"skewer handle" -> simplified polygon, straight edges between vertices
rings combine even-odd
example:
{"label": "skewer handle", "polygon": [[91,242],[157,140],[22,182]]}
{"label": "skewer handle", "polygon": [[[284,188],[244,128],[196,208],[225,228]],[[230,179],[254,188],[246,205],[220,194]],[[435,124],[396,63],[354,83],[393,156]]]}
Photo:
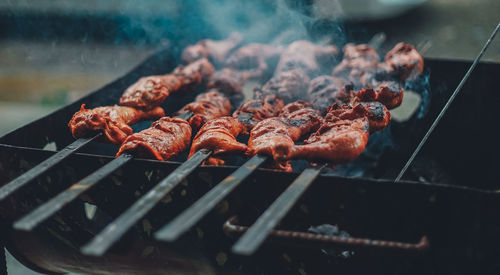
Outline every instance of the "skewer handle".
{"label": "skewer handle", "polygon": [[258,168],[268,157],[260,155],[255,155],[249,160],[207,193],[190,207],[181,213],[178,217],[155,233],[156,239],[164,241],[174,241],[181,235],[200,220],[237,187],[242,182]]}
{"label": "skewer handle", "polygon": [[257,220],[237,242],[232,249],[234,253],[242,255],[252,255],[260,246],[272,231],[293,206],[296,202],[312,183],[320,173],[324,166],[319,166],[305,169],[299,176],[272,204]]}
{"label": "skewer handle", "polygon": [[14,228],[19,230],[30,231],[42,222],[50,217],[66,205],[74,200],[101,180],[132,159],[132,155],[128,154],[123,154],[113,160],[91,174],[70,187],[52,199],[38,207],[27,215],[14,223]]}
{"label": "skewer handle", "polygon": [[160,201],[185,178],[208,157],[212,152],[204,149],[197,152],[190,158],[178,167],[164,179],[162,180],[147,193],[143,196],[115,220],[106,226],[106,228],[102,231],[81,249],[82,253],[87,255],[100,256],[103,254],[141,218],[143,217]]}
{"label": "skewer handle", "polygon": [[90,138],[80,138],[75,141],[53,155],[47,159],[37,165],[28,171],[0,188],[0,201],[4,199],[16,191],[44,173],[52,168],[66,158],[90,142],[103,135],[100,133]]}

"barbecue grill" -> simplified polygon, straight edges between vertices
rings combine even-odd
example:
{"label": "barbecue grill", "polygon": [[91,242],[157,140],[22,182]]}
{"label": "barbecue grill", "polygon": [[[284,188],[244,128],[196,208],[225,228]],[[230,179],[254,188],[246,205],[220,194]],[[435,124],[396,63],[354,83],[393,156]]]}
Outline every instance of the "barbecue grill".
{"label": "barbecue grill", "polygon": [[[495,91],[495,76],[500,74],[500,64],[481,62],[402,181],[395,183],[394,179],[470,65],[464,61],[425,59],[426,79],[420,79],[421,89],[433,91],[424,100],[424,108],[404,122],[392,121],[389,131],[393,143],[371,167],[362,167],[363,173],[356,177],[322,173],[257,252],[250,256],[237,256],[230,251],[236,240],[292,182],[299,174],[259,169],[205,217],[174,243],[166,243],[155,240],[154,233],[174,218],[237,168],[238,158],[223,167],[201,166],[193,172],[102,257],[83,256],[80,249],[146,192],[186,160],[186,153],[166,162],[135,158],[30,232],[12,230],[12,223],[76,182],[112,160],[118,148],[114,145],[92,142],[0,203],[2,242],[17,259],[32,269],[47,273],[79,272],[101,274],[161,274],[165,273],[208,274],[322,274],[326,272],[392,274],[444,274],[497,273],[500,267],[495,258],[500,251],[497,234],[500,223],[494,214],[499,205],[495,168],[500,132],[496,128],[496,107],[500,101],[500,96]],[[141,76],[167,73],[179,63],[177,50],[167,49],[154,55],[123,77],[95,92],[49,115],[9,133],[0,139],[0,183],[5,184],[74,141],[65,125],[83,102],[90,108],[116,103],[124,90]],[[193,99],[197,92],[181,96],[171,95],[164,106],[168,115]],[[335,225],[350,235],[330,236],[308,232],[309,228],[326,224]],[[148,127],[150,121],[134,125],[134,131]]]}

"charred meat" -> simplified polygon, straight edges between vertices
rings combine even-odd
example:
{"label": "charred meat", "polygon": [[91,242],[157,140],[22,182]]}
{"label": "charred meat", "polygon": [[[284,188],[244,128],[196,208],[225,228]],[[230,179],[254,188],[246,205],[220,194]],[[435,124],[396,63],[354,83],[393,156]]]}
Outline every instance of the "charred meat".
{"label": "charred meat", "polygon": [[130,135],[122,144],[117,155],[118,156],[124,153],[130,153],[138,157],[162,160],[167,160],[175,156],[188,148],[191,138],[192,131],[189,123],[185,120],[178,118],[163,117],[152,124],[151,127],[140,132]]}
{"label": "charred meat", "polygon": [[178,113],[179,114],[189,111],[193,113],[193,114],[189,120],[189,123],[193,129],[197,129],[207,121],[220,117],[229,115],[231,110],[231,105],[229,99],[222,94],[218,92],[213,91],[198,95],[194,102],[188,104],[181,109]]}
{"label": "charred meat", "polygon": [[149,76],[140,78],[139,80],[128,88],[126,90],[120,99],[120,105],[128,106],[137,108],[150,109],[155,107],[161,105],[164,101],[171,93],[179,91],[187,91],[192,90],[199,86],[202,82],[207,80],[213,73],[214,69],[207,59],[201,59],[186,66],[179,66],[170,74],[159,76]]}
{"label": "charred meat", "polygon": [[275,167],[284,170],[291,171],[291,167],[289,161],[291,151],[297,141],[303,136],[315,130],[320,126],[322,119],[316,110],[310,108],[311,104],[301,101],[297,101],[286,106],[280,116],[266,119],[260,122],[252,129],[248,143],[247,155],[261,154],[271,156],[274,160]]}
{"label": "charred meat", "polygon": [[245,127],[238,119],[231,117],[222,117],[207,122],[200,129],[194,139],[191,147],[190,156],[199,150],[204,149],[208,149],[213,152],[210,158],[206,162],[206,164],[219,165],[224,164],[224,155],[231,153],[244,153],[247,149],[246,144],[241,143],[236,140],[237,136],[245,131]]}
{"label": "charred meat", "polygon": [[245,132],[247,133],[259,122],[267,118],[274,117],[278,115],[284,106],[283,100],[273,94],[269,94],[256,99],[246,101],[244,104],[233,113],[233,117],[237,118],[246,128]]}
{"label": "charred meat", "polygon": [[241,47],[228,57],[225,63],[227,67],[232,69],[245,72],[252,78],[260,78],[265,75],[270,74],[276,65],[283,50],[283,46],[274,46],[265,44],[253,43]]}
{"label": "charred meat", "polygon": [[103,131],[107,140],[114,144],[121,144],[126,137],[132,134],[132,129],[129,125],[134,124],[142,120],[151,120],[156,119],[165,115],[164,111],[160,106],[148,111],[145,111],[123,106],[108,106],[91,109],[85,109],[85,104],[83,104],[78,112],[74,114],[68,125],[72,133],[73,137],[78,138],[87,136],[93,132],[98,131]]}

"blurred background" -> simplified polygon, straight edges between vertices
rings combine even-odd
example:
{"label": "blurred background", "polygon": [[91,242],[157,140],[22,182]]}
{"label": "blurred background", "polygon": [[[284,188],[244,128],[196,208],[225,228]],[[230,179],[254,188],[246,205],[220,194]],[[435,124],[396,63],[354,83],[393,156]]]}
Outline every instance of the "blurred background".
{"label": "blurred background", "polygon": [[[387,36],[382,51],[401,41],[427,48],[424,57],[433,58],[473,60],[500,18],[500,0],[379,0],[261,0],[245,1],[223,0],[96,0],[76,1],[54,0],[0,0],[0,135],[46,114],[97,89],[123,75],[156,51],[169,47],[175,50],[203,38],[224,38],[234,29],[244,34],[246,41],[284,43],[303,38],[318,40],[326,38],[339,45],[349,41],[367,42],[375,33],[383,32]],[[482,60],[500,63],[500,39],[496,39]],[[37,274],[28,270],[8,256],[9,274]],[[343,32],[349,28],[349,35]]]}

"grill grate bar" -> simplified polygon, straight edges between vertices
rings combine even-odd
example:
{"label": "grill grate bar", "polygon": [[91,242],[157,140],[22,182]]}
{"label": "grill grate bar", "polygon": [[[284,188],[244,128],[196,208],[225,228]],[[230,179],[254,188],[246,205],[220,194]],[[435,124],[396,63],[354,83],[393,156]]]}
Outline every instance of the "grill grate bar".
{"label": "grill grate bar", "polygon": [[156,238],[163,241],[174,241],[185,232],[200,220],[237,187],[242,182],[258,168],[267,158],[267,156],[259,155],[255,155],[244,164],[208,192],[201,198],[191,206],[180,214],[178,217],[155,233]]}
{"label": "grill grate bar", "polygon": [[128,162],[133,159],[131,154],[123,154],[113,160],[93,173],[73,185],[52,199],[40,206],[13,224],[14,228],[19,230],[30,231],[42,222],[63,208],[63,207],[77,198],[82,194],[114,171]]}
{"label": "grill grate bar", "polygon": [[80,138],[75,141],[31,169],[5,185],[0,188],[0,201],[4,199],[13,193],[20,188],[24,186],[47,171],[90,142],[96,139],[102,135],[102,133],[98,133],[98,134],[92,137],[88,138]]}
{"label": "grill grate bar", "polygon": [[97,256],[101,256],[124,234],[140,219],[144,216],[173,189],[207,158],[213,152],[203,149],[194,154],[194,155],[174,170],[171,174],[161,181],[146,194],[143,196],[128,209],[110,224],[81,249],[83,254]]}
{"label": "grill grate bar", "polygon": [[318,176],[325,165],[305,169],[294,181],[271,205],[257,220],[237,242],[232,249],[234,253],[242,255],[252,255],[260,246],[285,215],[289,212],[296,202]]}

